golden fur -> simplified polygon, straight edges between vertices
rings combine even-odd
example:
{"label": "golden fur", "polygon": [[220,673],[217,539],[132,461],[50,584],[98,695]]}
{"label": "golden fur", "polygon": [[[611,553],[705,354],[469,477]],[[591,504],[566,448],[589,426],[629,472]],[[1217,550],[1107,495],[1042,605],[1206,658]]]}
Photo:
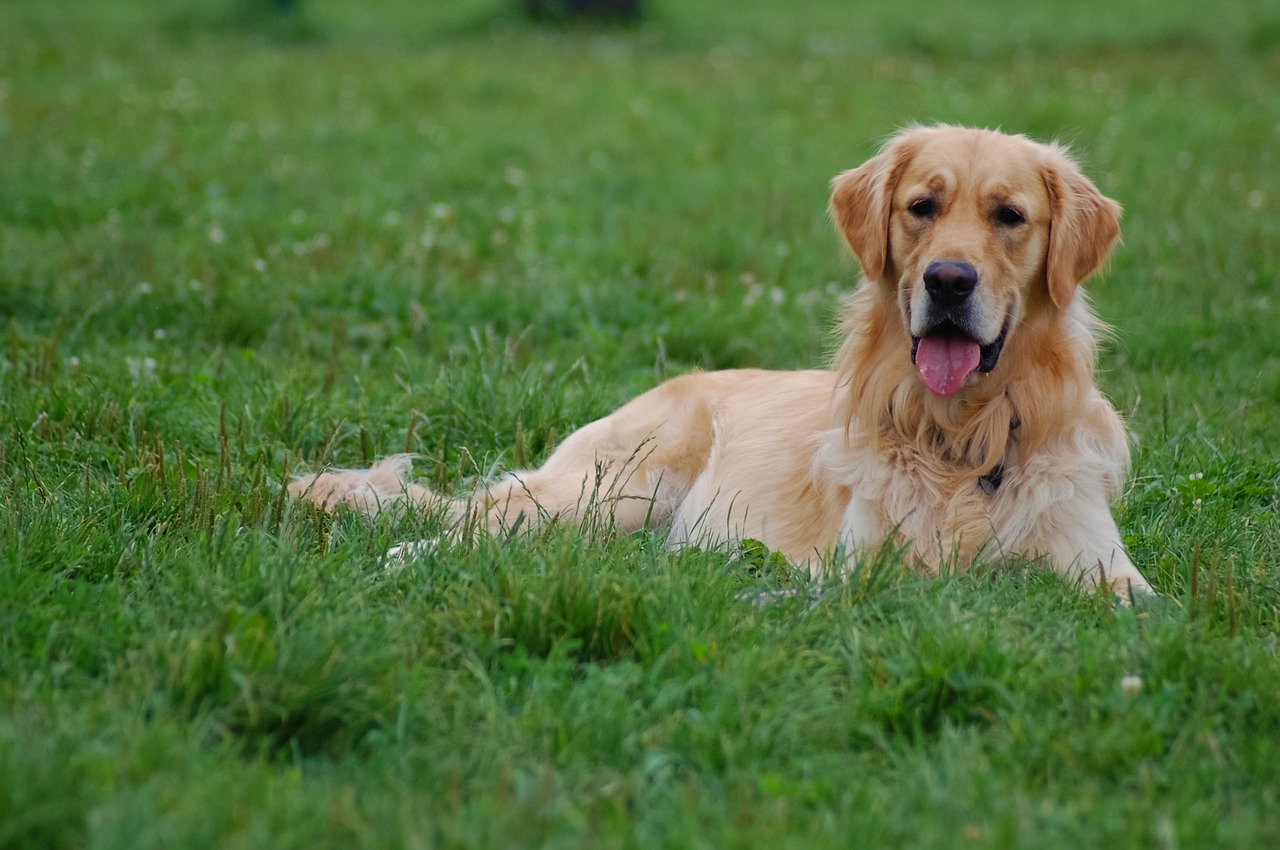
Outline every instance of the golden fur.
{"label": "golden fur", "polygon": [[[1122,484],[1129,462],[1124,424],[1093,383],[1098,325],[1077,286],[1103,263],[1119,234],[1119,207],[1099,193],[1062,148],[992,131],[938,125],[899,132],[872,160],[835,178],[830,206],[837,227],[861,262],[864,279],[845,304],[841,345],[830,371],[779,372],[742,370],[690,374],[667,382],[570,435],[540,469],[511,473],[463,499],[450,499],[405,481],[406,457],[390,458],[370,470],[336,470],[300,477],[289,488],[295,497],[372,512],[405,504],[446,513],[456,529],[472,523],[495,533],[600,511],[621,532],[668,524],[670,546],[754,537],[798,562],[818,564],[828,553],[902,544],[926,570],[1013,554],[1042,559],[1071,578],[1146,592],[1150,587],[1127,557],[1108,505]],[[963,373],[963,384],[949,396],[928,387],[912,362],[936,295],[923,280],[938,260],[971,268],[979,283],[966,300],[966,346],[987,353],[997,338],[994,367]]]}

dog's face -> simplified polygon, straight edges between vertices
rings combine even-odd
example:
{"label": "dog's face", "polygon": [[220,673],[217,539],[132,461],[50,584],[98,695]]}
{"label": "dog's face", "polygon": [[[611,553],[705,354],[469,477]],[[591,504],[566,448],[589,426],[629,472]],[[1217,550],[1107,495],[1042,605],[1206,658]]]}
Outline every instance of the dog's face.
{"label": "dog's face", "polygon": [[942,126],[903,131],[869,162],[835,179],[832,212],[869,280],[890,289],[910,340],[909,355],[925,385],[937,396],[950,396],[999,367],[1006,342],[1031,310],[1065,310],[1080,282],[1102,264],[1119,233],[1117,205],[1100,194],[1061,149],[997,132]]}

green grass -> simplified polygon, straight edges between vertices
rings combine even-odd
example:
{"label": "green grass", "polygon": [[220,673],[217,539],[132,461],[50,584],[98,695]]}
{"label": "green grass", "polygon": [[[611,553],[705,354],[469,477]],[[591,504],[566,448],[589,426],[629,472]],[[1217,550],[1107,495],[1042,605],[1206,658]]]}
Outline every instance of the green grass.
{"label": "green grass", "polygon": [[[533,28],[498,0],[441,3],[302,1],[300,18],[278,21],[241,3],[7,1],[0,15],[0,847],[1274,847],[1280,845],[1280,129],[1280,15],[1266,2],[1017,3],[654,2],[648,22],[627,29]],[[387,545],[431,533],[429,520],[329,518],[282,501],[278,484],[292,471],[412,449],[421,475],[446,488],[512,462],[536,462],[560,437],[664,377],[696,367],[811,367],[827,356],[833,303],[855,276],[825,216],[827,184],[902,123],[939,119],[1070,140],[1099,184],[1126,206],[1125,243],[1091,291],[1098,312],[1118,330],[1100,380],[1135,432],[1135,479],[1116,509],[1133,556],[1168,601],[1137,613],[1079,594],[1051,576],[1012,567],[923,581],[886,554],[821,592],[758,552],[664,552],[660,537],[588,542],[563,529],[521,543],[442,549],[390,576],[380,566]],[[760,609],[741,596],[785,587],[803,592]]]}

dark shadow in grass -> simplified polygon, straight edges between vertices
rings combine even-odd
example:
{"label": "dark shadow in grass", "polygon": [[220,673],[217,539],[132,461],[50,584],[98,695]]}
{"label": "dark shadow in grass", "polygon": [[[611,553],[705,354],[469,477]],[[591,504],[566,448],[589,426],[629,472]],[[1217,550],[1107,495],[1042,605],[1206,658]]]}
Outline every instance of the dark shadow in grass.
{"label": "dark shadow in grass", "polygon": [[87,845],[87,814],[91,808],[91,783],[86,775],[84,743],[61,729],[50,729],[57,724],[29,720],[29,716],[20,712],[6,719],[6,728],[0,734],[0,848],[43,848],[82,847]]}
{"label": "dark shadow in grass", "polygon": [[868,618],[888,627],[888,639],[878,640],[864,649],[861,671],[854,684],[856,707],[852,739],[881,749],[894,740],[917,744],[935,740],[945,729],[994,725],[1013,708],[1014,698],[1009,685],[1018,679],[1020,660],[1009,653],[994,634],[972,629],[948,612],[952,607],[941,601],[948,583],[957,580],[942,578],[906,591],[904,598],[894,599],[878,613],[872,611]]}
{"label": "dark shadow in grass", "polygon": [[[491,586],[473,586],[453,623],[463,631],[483,634],[487,643],[501,654],[516,652],[540,659],[560,655],[578,663],[606,664],[635,658],[641,637],[648,631],[652,603],[639,578],[614,571],[600,571],[569,549],[541,553],[525,551],[544,562],[535,569],[498,568]],[[535,542],[522,545],[532,548],[541,545]]]}
{"label": "dark shadow in grass", "polygon": [[380,683],[378,653],[348,646],[351,642],[323,627],[285,627],[259,611],[231,604],[205,634],[189,642],[175,658],[170,678],[170,698],[187,715],[208,717],[222,736],[238,741],[250,756],[310,756],[350,752],[369,732],[386,724],[393,700]]}
{"label": "dark shadow in grass", "polygon": [[[556,2],[540,3],[495,0],[490,6],[475,10],[455,20],[437,24],[429,31],[422,34],[420,46],[435,44],[456,44],[469,41],[481,41],[504,35],[531,35],[542,31],[568,36],[570,46],[576,34],[588,37],[599,34],[619,33],[625,37],[641,30],[653,15],[622,16],[611,18],[560,14],[556,9],[569,4]],[[546,7],[547,12],[533,12],[526,9],[526,5]]]}
{"label": "dark shadow in grass", "polygon": [[1250,30],[1247,41],[1249,48],[1256,53],[1265,53],[1280,48],[1280,16],[1261,17],[1254,23]]}
{"label": "dark shadow in grass", "polygon": [[181,43],[187,43],[206,33],[220,33],[256,37],[270,44],[283,45],[323,44],[327,39],[322,29],[307,15],[304,5],[296,0],[225,0],[221,3],[188,5],[174,12],[160,21],[160,29],[167,36]]}
{"label": "dark shadow in grass", "polygon": [[580,24],[585,22],[593,24],[634,24],[642,18],[644,3],[639,0],[518,0],[517,5],[532,19],[540,22],[562,24]]}

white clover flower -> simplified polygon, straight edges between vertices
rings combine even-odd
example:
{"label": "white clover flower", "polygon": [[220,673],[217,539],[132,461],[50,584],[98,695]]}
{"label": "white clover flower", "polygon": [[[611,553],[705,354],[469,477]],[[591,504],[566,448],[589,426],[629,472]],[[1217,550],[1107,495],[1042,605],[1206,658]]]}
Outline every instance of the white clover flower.
{"label": "white clover flower", "polygon": [[126,359],[126,365],[131,376],[135,381],[154,377],[157,366],[157,361],[153,358],[148,357],[142,358],[134,358],[130,357]]}

